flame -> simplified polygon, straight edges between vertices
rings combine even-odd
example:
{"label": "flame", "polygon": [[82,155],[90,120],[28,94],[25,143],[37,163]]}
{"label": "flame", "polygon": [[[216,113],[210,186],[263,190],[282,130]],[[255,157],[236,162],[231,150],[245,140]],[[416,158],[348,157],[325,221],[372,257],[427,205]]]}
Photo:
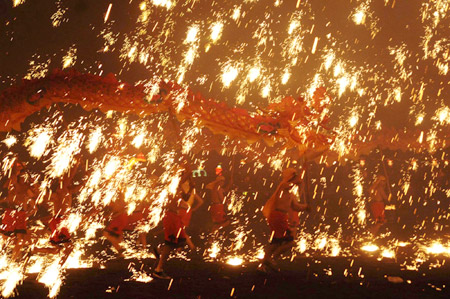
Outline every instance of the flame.
{"label": "flame", "polygon": [[209,257],[214,258],[216,258],[221,249],[219,245],[219,241],[214,241],[211,247],[211,248],[208,249],[209,255]]}
{"label": "flame", "polygon": [[415,124],[416,126],[422,123],[424,119],[424,114],[419,114],[416,116],[416,120]]}
{"label": "flame", "polygon": [[446,247],[439,242],[435,242],[430,246],[426,248],[426,249],[428,253],[437,254],[450,253],[450,249],[447,247]]}
{"label": "flame", "polygon": [[232,18],[233,19],[237,21],[239,18],[241,14],[241,9],[240,7],[236,7],[233,11]]}
{"label": "flame", "polygon": [[289,71],[290,70],[285,70],[285,71],[282,76],[281,82],[284,86],[287,83],[291,75]]}
{"label": "flame", "polygon": [[381,254],[382,257],[387,258],[395,258],[395,252],[391,250],[387,249],[384,249]]}
{"label": "flame", "polygon": [[227,264],[231,265],[236,266],[242,265],[243,261],[244,260],[240,257],[232,257],[227,260]]}
{"label": "flame", "polygon": [[349,120],[348,122],[351,128],[352,126],[352,128],[355,127],[358,122],[359,118],[358,115],[352,115]]}
{"label": "flame", "polygon": [[441,125],[449,125],[450,123],[450,108],[446,106],[444,107],[442,107],[437,110],[436,113],[435,117],[433,117],[433,119],[439,121]]}
{"label": "flame", "polygon": [[249,82],[253,82],[254,81],[259,77],[260,73],[260,68],[257,66],[252,67],[249,71],[248,76],[248,78]]}
{"label": "flame", "polygon": [[135,136],[132,142],[131,143],[134,147],[139,148],[141,147],[144,141],[145,135],[145,133],[140,133],[139,135]]}
{"label": "flame", "polygon": [[372,244],[368,244],[363,246],[362,245],[361,249],[368,252],[374,252],[379,250],[379,247],[376,245]]}

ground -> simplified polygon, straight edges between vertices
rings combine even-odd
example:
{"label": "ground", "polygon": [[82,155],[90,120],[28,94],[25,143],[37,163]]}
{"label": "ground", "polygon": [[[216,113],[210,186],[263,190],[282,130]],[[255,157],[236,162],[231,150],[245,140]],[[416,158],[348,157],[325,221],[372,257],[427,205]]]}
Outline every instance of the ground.
{"label": "ground", "polygon": [[[442,258],[439,263],[443,266],[435,268],[432,263],[424,264],[416,270],[409,270],[392,260],[378,260],[369,256],[362,256],[357,258],[337,257],[297,257],[292,262],[288,259],[279,262],[283,272],[266,274],[257,271],[257,263],[249,263],[239,266],[232,266],[217,262],[207,262],[197,259],[189,261],[182,259],[170,259],[165,271],[172,276],[173,280],[153,280],[147,283],[128,280],[132,275],[129,269],[133,268],[149,274],[154,264],[154,260],[117,260],[108,262],[105,269],[72,269],[68,270],[58,298],[263,298],[384,298],[450,298],[448,274],[450,267]],[[36,281],[36,277],[31,275],[17,289],[18,298],[48,298],[48,289]],[[389,281],[404,281],[395,283]]]}

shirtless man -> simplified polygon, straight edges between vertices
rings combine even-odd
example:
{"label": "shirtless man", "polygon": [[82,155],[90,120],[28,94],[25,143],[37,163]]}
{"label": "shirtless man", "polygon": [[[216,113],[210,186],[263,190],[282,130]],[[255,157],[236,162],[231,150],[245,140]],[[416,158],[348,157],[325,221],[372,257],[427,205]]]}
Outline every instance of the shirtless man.
{"label": "shirtless man", "polygon": [[370,194],[371,202],[370,206],[371,208],[372,214],[375,220],[375,224],[372,228],[371,231],[373,235],[377,235],[379,231],[381,226],[386,223],[385,214],[385,201],[387,201],[388,197],[385,190],[387,184],[386,178],[382,175],[378,175],[376,179],[372,185],[369,190]]}
{"label": "shirtless man", "polygon": [[227,217],[225,210],[225,191],[224,187],[225,179],[223,175],[219,175],[215,180],[207,185],[206,188],[211,191],[211,201],[210,212],[213,224],[213,232],[215,232],[221,228],[229,225],[230,221]]}
{"label": "shirtless man", "polygon": [[[145,227],[145,222],[149,221],[150,213],[150,207],[153,200],[154,194],[150,194],[144,201],[138,202],[137,206],[133,212],[128,216],[128,223],[124,230],[132,232],[137,230],[138,236],[136,241],[136,245],[142,245],[143,249],[147,247],[147,235],[148,231]],[[150,185],[150,190],[154,190],[157,188],[158,180],[158,176],[151,174],[148,178]],[[160,232],[162,233],[162,229]]]}
{"label": "shirtless man", "polygon": [[196,192],[195,185],[193,181],[192,176],[190,176],[189,179],[184,182],[181,186],[182,191],[181,194],[183,200],[180,202],[178,212],[182,220],[183,226],[184,224],[185,230],[189,226],[192,215],[192,213],[199,209],[203,205],[204,201]]}
{"label": "shirtless man", "polygon": [[288,168],[284,170],[282,175],[283,179],[270,199],[266,203],[263,209],[263,215],[267,218],[271,232],[270,242],[265,249],[265,255],[261,267],[265,272],[269,268],[276,271],[279,271],[278,267],[274,261],[277,258],[283,253],[290,249],[294,246],[294,240],[293,235],[289,227],[289,213],[291,209],[295,211],[303,211],[309,209],[309,204],[301,204],[288,192],[295,186],[301,187],[302,182],[301,178],[293,168]]}
{"label": "shirtless man", "polygon": [[119,257],[123,257],[123,252],[124,250],[120,244],[123,240],[123,231],[128,224],[127,206],[125,201],[123,192],[120,189],[118,192],[118,198],[109,205],[112,212],[112,219],[104,231],[103,235],[113,246],[117,251]]}
{"label": "shirtless man", "polygon": [[[133,212],[129,215],[128,216],[127,224],[123,230],[126,231],[131,232],[135,231],[138,226],[142,223],[146,221],[144,220],[148,217],[149,207],[149,203],[145,201],[137,203],[137,206]],[[146,238],[147,236],[146,232],[140,231],[138,233],[138,237],[136,241],[136,245],[141,245],[145,248],[147,246],[147,242]]]}
{"label": "shirtless man", "polygon": [[156,248],[155,250],[155,254],[158,259],[157,265],[153,273],[154,277],[162,279],[168,279],[172,278],[164,272],[163,268],[169,256],[170,252],[174,249],[181,250],[186,242],[192,251],[196,249],[189,236],[185,232],[182,218],[179,214],[180,206],[184,205],[182,186],[184,182],[186,182],[192,174],[188,167],[186,167],[183,172],[175,195],[170,195],[165,210],[165,214],[163,219],[163,223],[165,239],[165,243],[160,250]]}
{"label": "shirtless man", "polygon": [[36,210],[34,198],[35,194],[30,186],[26,181],[26,172],[21,163],[16,162],[12,170],[11,177],[6,184],[8,190],[8,194],[6,200],[7,208],[3,216],[2,223],[0,229],[3,234],[8,237],[14,237],[14,248],[12,254],[12,260],[18,259],[21,250],[25,244],[29,243],[30,238],[27,232],[27,221],[29,217],[33,215]]}
{"label": "shirtless man", "polygon": [[60,261],[60,266],[63,266],[73,249],[70,233],[68,227],[64,223],[68,214],[69,214],[72,207],[73,194],[79,189],[79,186],[73,186],[73,180],[76,174],[81,161],[80,156],[78,156],[74,165],[70,171],[52,183],[50,201],[52,212],[52,216],[48,224],[51,231],[50,242],[53,246],[52,248],[35,248],[34,252],[41,252],[45,253],[56,254],[62,251],[63,255]]}

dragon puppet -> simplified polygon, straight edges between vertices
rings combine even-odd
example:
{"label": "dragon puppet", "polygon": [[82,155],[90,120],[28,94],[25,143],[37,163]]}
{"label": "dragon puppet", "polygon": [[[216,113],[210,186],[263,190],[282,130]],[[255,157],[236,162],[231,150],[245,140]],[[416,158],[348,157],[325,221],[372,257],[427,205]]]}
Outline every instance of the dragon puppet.
{"label": "dragon puppet", "polygon": [[244,109],[229,106],[225,103],[205,98],[194,92],[175,83],[162,80],[154,80],[145,84],[132,85],[120,82],[111,74],[105,77],[80,73],[74,70],[66,71],[56,70],[44,78],[23,81],[21,85],[16,85],[4,90],[0,97],[0,131],[18,130],[26,117],[55,103],[79,104],[86,110],[99,109],[104,112],[111,110],[126,113],[133,113],[142,117],[158,113],[171,113],[180,121],[193,119],[197,125],[208,128],[215,134],[220,134],[235,138],[244,139],[249,143],[263,141],[270,147],[276,145],[285,148],[297,148],[300,155],[307,152],[322,152],[328,149],[334,138],[327,126],[326,104],[329,99],[324,88],[316,89],[310,101],[300,98],[286,97],[279,102],[272,104],[256,113],[250,113]]}
{"label": "dragon puppet", "polygon": [[[250,112],[242,108],[230,107],[226,103],[204,98],[201,94],[194,92],[175,83],[158,79],[142,84],[131,85],[117,80],[113,73],[104,77],[80,73],[74,70],[66,71],[56,70],[44,78],[25,80],[20,84],[9,87],[0,94],[0,131],[19,130],[21,124],[28,116],[55,103],[78,104],[86,110],[99,109],[104,112],[112,110],[124,113],[132,113],[143,117],[158,113],[168,113],[175,116],[179,121],[192,120],[198,127],[206,127],[213,133],[227,136],[232,139],[244,140],[250,144],[261,141],[268,147],[276,151],[284,149],[295,149],[296,156],[302,156],[308,159],[326,154],[333,161],[345,156],[354,158],[378,148],[386,148],[397,150],[433,151],[437,148],[446,148],[450,142],[449,135],[445,132],[436,131],[427,133],[416,128],[405,130],[387,129],[374,133],[352,133],[344,140],[327,126],[328,121],[327,106],[331,101],[324,87],[317,88],[309,99],[287,97],[264,108],[259,108],[257,112]],[[338,147],[347,149],[345,154],[341,153]]]}

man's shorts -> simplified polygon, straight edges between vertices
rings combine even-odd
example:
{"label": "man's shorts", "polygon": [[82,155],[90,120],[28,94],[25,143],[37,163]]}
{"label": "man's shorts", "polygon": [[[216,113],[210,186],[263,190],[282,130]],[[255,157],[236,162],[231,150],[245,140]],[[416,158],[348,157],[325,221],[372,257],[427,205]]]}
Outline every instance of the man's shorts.
{"label": "man's shorts", "polygon": [[385,206],[384,202],[380,201],[373,201],[371,204],[371,208],[373,216],[377,224],[378,223],[384,223],[385,221]]}
{"label": "man's shorts", "polygon": [[27,219],[27,215],[25,211],[20,211],[13,209],[7,209],[3,215],[2,219],[2,223],[0,227],[0,231],[4,234],[8,236],[19,233],[23,234],[27,234],[27,227],[26,223]]}
{"label": "man's shorts", "polygon": [[125,213],[121,213],[114,217],[105,230],[112,235],[116,237],[122,236],[124,228],[127,226],[128,222],[128,215]]}
{"label": "man's shorts", "polygon": [[58,217],[53,217],[49,223],[49,227],[50,227],[52,233],[50,238],[50,242],[55,245],[58,245],[63,243],[67,243],[71,241],[70,239],[71,237],[68,228],[60,225],[63,220],[63,216],[56,216]]}
{"label": "man's shorts", "polygon": [[273,238],[272,236],[271,244],[276,244],[280,243],[293,241],[293,237],[291,232],[289,228],[289,224],[288,222],[289,218],[287,213],[275,210],[270,213],[269,219],[268,217],[269,226],[272,232]]}
{"label": "man's shorts", "polygon": [[181,216],[171,211],[167,211],[163,219],[163,223],[165,238],[165,243],[171,246],[175,247],[179,247],[184,246],[184,242],[186,241],[186,235],[182,221]]}
{"label": "man's shorts", "polygon": [[187,209],[179,208],[178,211],[178,215],[180,216],[184,227],[188,227],[189,226],[192,215],[192,211],[190,208],[189,210]]}
{"label": "man's shorts", "polygon": [[221,224],[227,221],[224,204],[217,203],[210,205],[210,213],[212,218],[212,222],[215,224]]}
{"label": "man's shorts", "polygon": [[128,214],[127,224],[124,228],[123,230],[128,231],[133,231],[134,229],[145,217],[144,213],[141,211],[136,211],[129,215]]}
{"label": "man's shorts", "polygon": [[291,209],[289,213],[289,227],[291,228],[295,228],[295,229],[299,226],[300,222],[299,212],[296,211]]}

